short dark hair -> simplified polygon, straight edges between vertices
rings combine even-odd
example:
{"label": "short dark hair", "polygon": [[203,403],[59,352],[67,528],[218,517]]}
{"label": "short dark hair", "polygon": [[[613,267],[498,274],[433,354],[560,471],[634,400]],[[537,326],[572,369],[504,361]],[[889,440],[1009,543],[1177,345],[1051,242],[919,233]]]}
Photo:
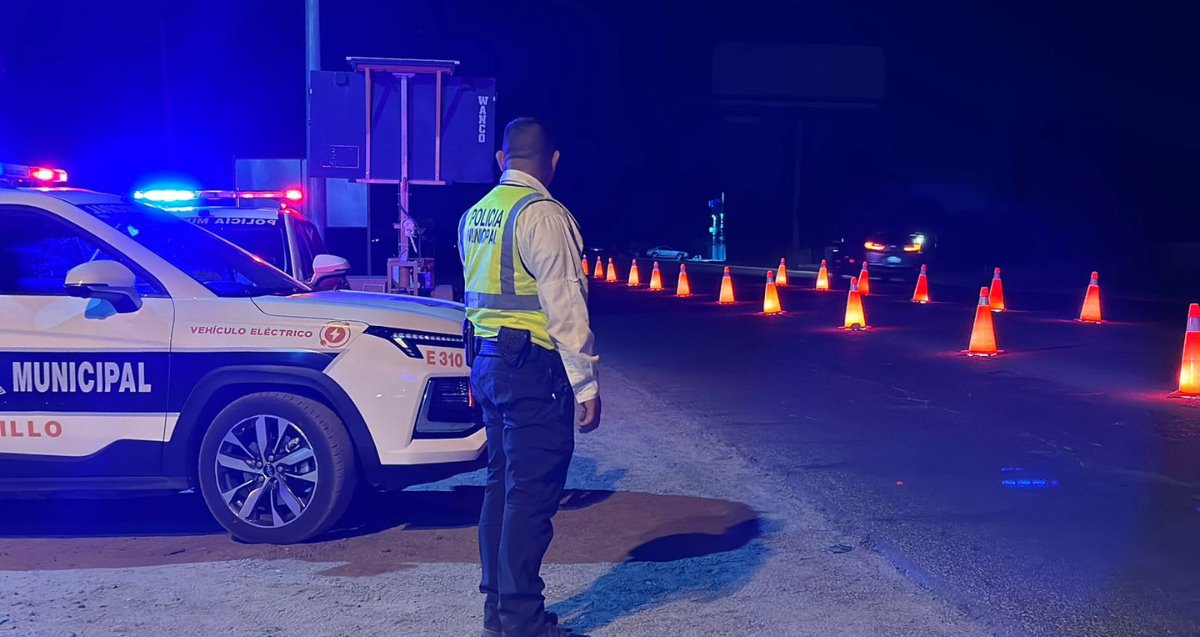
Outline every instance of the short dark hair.
{"label": "short dark hair", "polygon": [[549,161],[556,149],[554,142],[548,130],[539,119],[531,117],[521,117],[513,120],[507,125],[504,131],[502,148],[506,158],[539,162]]}

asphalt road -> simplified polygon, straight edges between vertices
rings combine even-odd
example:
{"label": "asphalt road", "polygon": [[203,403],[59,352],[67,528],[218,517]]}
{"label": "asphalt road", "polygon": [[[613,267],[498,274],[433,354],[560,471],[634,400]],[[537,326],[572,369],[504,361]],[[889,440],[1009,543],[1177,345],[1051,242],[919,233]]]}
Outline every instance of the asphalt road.
{"label": "asphalt road", "polygon": [[[839,331],[846,286],[827,295],[811,291],[812,278],[793,276],[791,287],[782,291],[783,316],[761,316],[762,278],[738,277],[734,282],[743,304],[717,306],[717,276],[695,271],[691,283],[698,296],[686,300],[616,284],[593,283],[592,310],[604,367],[617,367],[675,408],[702,415],[714,434],[818,502],[840,524],[916,580],[1001,635],[1200,635],[1200,406],[1166,397],[1176,379],[1187,306],[1176,301],[1139,298],[1135,291],[1105,290],[1107,325],[1075,323],[1088,273],[1077,291],[1040,289],[1036,275],[1005,279],[1009,312],[995,316],[1002,357],[974,360],[958,353],[966,347],[979,288],[988,278],[949,288],[932,279],[933,305],[910,304],[911,283],[876,284],[865,308],[873,329],[859,334]],[[677,272],[673,264],[662,272],[670,288]]]}

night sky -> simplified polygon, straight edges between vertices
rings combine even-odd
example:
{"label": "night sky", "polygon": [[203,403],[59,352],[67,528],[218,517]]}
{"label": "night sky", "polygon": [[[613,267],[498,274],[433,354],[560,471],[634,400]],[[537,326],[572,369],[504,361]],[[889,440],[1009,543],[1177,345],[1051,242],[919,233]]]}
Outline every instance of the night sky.
{"label": "night sky", "polygon": [[[731,137],[711,91],[712,48],[720,42],[786,42],[882,46],[887,64],[887,94],[871,122],[874,157],[839,195],[805,200],[813,233],[833,234],[867,217],[935,219],[961,245],[969,228],[979,239],[1010,245],[1028,235],[1030,248],[1011,255],[1093,263],[1097,259],[1124,264],[1153,259],[1167,241],[1200,240],[1193,184],[1199,171],[1200,129],[1196,115],[1197,10],[1191,2],[1122,3],[770,2],[746,0],[701,11],[697,3],[613,2],[455,2],[326,2],[323,11],[323,67],[342,71],[346,55],[449,58],[462,61],[460,74],[498,78],[500,121],[523,114],[541,115],[553,125],[565,157],[554,190],[579,217],[589,244],[619,249],[666,242],[698,249],[705,237],[708,198],[758,180],[754,197],[730,201],[731,257],[758,260],[781,252],[794,199],[793,173],[786,122],[776,132],[769,121],[752,140]],[[59,2],[52,9],[33,3],[6,3],[0,21],[0,159],[68,167],[76,185],[125,193],[153,175],[177,172],[207,186],[230,186],[233,157],[295,157],[304,154],[303,3],[212,0],[204,2]],[[414,213],[440,227],[480,195],[483,187],[463,185],[414,195]]]}

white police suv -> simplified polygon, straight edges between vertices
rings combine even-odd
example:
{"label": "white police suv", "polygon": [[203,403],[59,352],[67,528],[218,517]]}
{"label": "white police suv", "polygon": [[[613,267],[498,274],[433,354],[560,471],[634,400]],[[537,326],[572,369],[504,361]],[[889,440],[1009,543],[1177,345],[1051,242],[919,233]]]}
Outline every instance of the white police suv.
{"label": "white police suv", "polygon": [[[479,458],[486,439],[470,395],[461,334],[462,305],[433,299],[342,291],[317,292],[229,242],[168,212],[106,194],[56,187],[0,188],[0,478],[0,491],[61,492],[180,490],[199,488],[215,518],[236,537],[251,542],[289,543],[307,539],[329,528],[344,511],[360,478],[379,488],[430,476],[429,466],[444,474]],[[0,166],[1,175],[22,174],[24,167]]]}

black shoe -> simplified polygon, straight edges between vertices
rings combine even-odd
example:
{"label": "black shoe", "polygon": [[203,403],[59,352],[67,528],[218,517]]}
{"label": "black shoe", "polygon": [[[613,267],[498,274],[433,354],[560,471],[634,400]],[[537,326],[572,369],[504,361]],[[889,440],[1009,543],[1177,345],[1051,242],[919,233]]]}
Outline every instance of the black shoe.
{"label": "black shoe", "polygon": [[[559,620],[556,614],[549,612],[545,612],[544,617],[545,623],[550,626],[557,626]],[[481,632],[480,637],[502,637],[502,632],[499,630],[490,629],[485,627]],[[587,637],[585,636],[575,636],[578,637]]]}
{"label": "black shoe", "polygon": [[562,628],[556,625],[549,625],[539,637],[587,637],[589,636],[579,633],[575,633],[567,629]]}

